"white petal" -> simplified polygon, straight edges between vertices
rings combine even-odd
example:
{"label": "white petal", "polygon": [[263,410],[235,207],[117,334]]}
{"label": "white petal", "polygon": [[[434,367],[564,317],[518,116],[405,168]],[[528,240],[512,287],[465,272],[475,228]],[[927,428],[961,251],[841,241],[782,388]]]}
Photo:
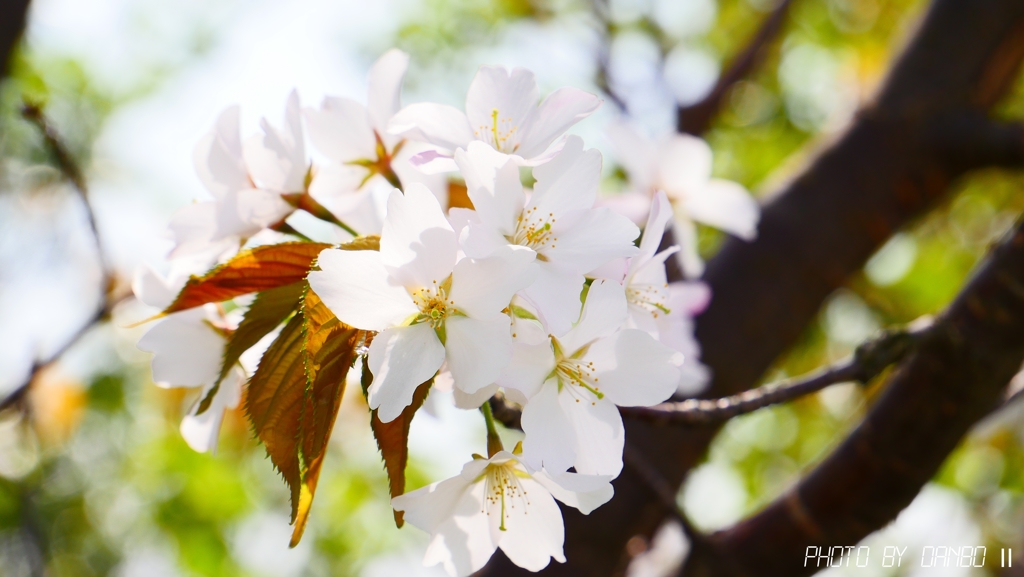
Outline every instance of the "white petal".
{"label": "white petal", "polygon": [[640,252],[649,258],[655,254],[660,246],[667,225],[673,217],[673,210],[664,191],[658,191],[655,196],[640,244]]}
{"label": "white petal", "polygon": [[348,162],[361,159],[373,160],[377,158],[376,147],[376,140],[368,111],[362,104],[350,99],[331,97],[325,97],[319,110],[308,108],[304,110],[310,139],[319,151],[332,160],[338,162]]}
{"label": "white petal", "polygon": [[596,201],[601,172],[601,153],[595,149],[583,150],[583,140],[577,136],[569,136],[562,151],[548,163],[533,170],[536,181],[527,209],[535,207],[539,214],[553,214],[557,219],[568,212],[591,209]]}
{"label": "white petal", "polygon": [[398,49],[391,49],[383,54],[375,63],[369,73],[368,106],[369,115],[377,132],[383,137],[387,137],[387,126],[390,119],[400,110],[400,97],[402,84],[409,62],[409,55]]}
{"label": "white petal", "polygon": [[388,125],[388,132],[412,140],[429,143],[450,151],[466,147],[473,138],[473,131],[465,114],[454,107],[432,103],[418,103],[407,106],[394,115]]}
{"label": "white petal", "polygon": [[217,242],[213,240],[217,229],[217,202],[213,201],[195,203],[182,207],[171,218],[169,225],[170,230],[175,242],[175,247],[170,256],[174,258],[190,255],[207,250]]}
{"label": "white petal", "polygon": [[697,241],[697,229],[693,222],[687,218],[679,218],[678,213],[673,230],[681,250],[676,256],[686,278],[691,279],[699,278],[704,273],[704,263],[698,252]]}
{"label": "white petal", "polygon": [[132,286],[133,293],[140,301],[149,306],[164,309],[172,303],[181,288],[180,283],[171,283],[169,279],[166,279],[147,264],[137,269],[133,279]]}
{"label": "white petal", "polygon": [[555,367],[555,357],[549,341],[537,344],[514,344],[512,350],[512,357],[508,365],[497,380],[497,384],[504,388],[519,391],[528,400],[538,393]]}
{"label": "white petal", "polygon": [[706,309],[711,299],[711,290],[707,283],[678,281],[669,284],[670,293],[669,302],[669,307],[673,312],[677,311],[690,317],[697,316]]}
{"label": "white petal", "polygon": [[514,152],[536,108],[539,98],[536,80],[533,73],[523,68],[514,68],[510,74],[504,67],[492,66],[482,66],[475,76],[468,90],[466,100],[466,115],[476,138],[492,144],[495,148],[504,152]]}
{"label": "white petal", "polygon": [[317,168],[309,187],[309,193],[319,202],[339,218],[355,209],[362,197],[359,193],[362,185],[368,174],[366,168],[350,165],[334,163]]}
{"label": "white petal", "polygon": [[466,182],[469,197],[482,222],[496,228],[501,235],[511,235],[515,233],[517,219],[522,212],[525,204],[525,196],[520,179],[519,168],[508,156],[498,152],[483,142],[475,141],[469,144],[468,150],[458,149],[455,154],[455,160]]}
{"label": "white petal", "polygon": [[552,226],[551,233],[556,239],[550,248],[544,248],[539,251],[550,261],[563,267],[585,273],[595,269],[616,258],[629,257],[638,254],[639,250],[633,242],[640,234],[639,228],[628,219],[606,208],[598,208],[577,213],[573,218],[566,218]]}
{"label": "white petal", "polygon": [[266,227],[282,220],[294,211],[293,207],[283,200],[279,194],[266,190],[248,188],[226,194],[218,205],[218,225],[216,239],[234,236],[248,237]]}
{"label": "white petal", "polygon": [[624,429],[619,411],[613,403],[606,399],[601,399],[590,402],[563,391],[558,397],[561,408],[573,431],[575,442],[574,450],[576,455],[573,465],[578,473],[596,475],[609,475],[616,478],[622,470],[622,455],[624,447]]}
{"label": "white petal", "polygon": [[554,475],[544,471],[532,473],[533,479],[544,487],[556,499],[567,505],[578,509],[582,514],[588,514],[610,500],[614,493],[611,483],[612,477],[605,475],[587,475],[565,472]]}
{"label": "white petal", "polygon": [[611,124],[607,130],[608,137],[615,150],[617,158],[628,174],[631,181],[636,188],[643,190],[650,188],[657,176],[657,148],[652,140],[643,135],[633,126],[627,123],[619,121]]}
{"label": "white petal", "polygon": [[630,221],[639,226],[644,224],[649,216],[651,205],[650,195],[645,192],[635,192],[630,192],[605,196],[600,196],[595,204],[596,207],[606,207],[621,215],[627,217]]}
{"label": "white petal", "polygon": [[213,196],[218,198],[230,191],[249,186],[248,175],[242,156],[242,148],[239,132],[240,107],[236,105],[224,110],[217,119],[214,128],[201,139],[194,150],[193,159],[198,176]]}
{"label": "white petal", "polygon": [[312,271],[308,276],[310,285],[325,304],[343,322],[359,329],[379,331],[398,324],[419,312],[405,288],[391,284],[386,270],[381,262],[380,254],[375,251],[347,251],[335,249],[329,249],[320,253],[318,260],[320,271]]}
{"label": "white petal", "polygon": [[287,101],[285,116],[285,126],[283,130],[273,127],[265,118],[260,123],[265,135],[250,137],[243,145],[243,155],[250,173],[261,187],[280,192],[301,192],[304,188],[305,177],[308,167],[305,152],[298,95],[294,90]]}
{"label": "white petal", "polygon": [[[559,400],[559,395],[557,379],[548,379],[537,394],[533,395],[523,409],[522,424],[525,435],[523,442],[523,459],[534,470],[546,469],[550,470],[565,471],[576,463],[577,432]],[[590,443],[590,439],[585,439],[583,443]]]}
{"label": "white petal", "polygon": [[484,483],[474,483],[461,497],[456,506],[454,514],[435,528],[431,542],[428,547],[424,559],[424,565],[431,566],[440,563],[452,577],[466,577],[482,568],[493,554],[497,546],[492,537],[490,529],[491,519],[481,511],[481,505],[484,501]]}
{"label": "white petal", "polygon": [[419,183],[427,187],[435,196],[442,207],[447,207],[449,203],[448,194],[448,176],[444,174],[432,174],[428,173],[418,166],[414,166],[411,161],[412,157],[431,148],[429,144],[407,141],[393,157],[391,161],[391,166],[405,189],[415,183]]}
{"label": "white petal", "polygon": [[711,379],[711,369],[695,358],[691,357],[684,361],[683,365],[680,369],[680,379],[675,393],[686,397],[692,397],[704,391]]}
{"label": "white petal", "polygon": [[540,105],[532,122],[526,132],[522,135],[520,147],[516,152],[524,158],[531,158],[541,154],[559,137],[578,122],[594,113],[601,105],[601,99],[594,95],[572,87],[564,87],[549,95]]}
{"label": "white petal", "polygon": [[208,394],[209,390],[205,388],[187,416],[183,420],[180,426],[180,431],[187,444],[195,451],[215,453],[220,430],[225,411],[237,407],[241,396],[241,387],[246,375],[236,368],[225,379],[220,385],[209,406],[202,414],[196,414],[202,399]]}
{"label": "white petal", "polygon": [[543,485],[529,478],[521,478],[520,483],[526,494],[525,498],[506,505],[505,531],[500,534],[499,546],[512,563],[527,570],[537,572],[547,566],[552,558],[559,562],[565,562],[563,551],[564,529],[561,511],[553,498]]}
{"label": "white petal", "polygon": [[496,385],[486,386],[471,394],[464,391],[458,388],[453,388],[453,395],[456,407],[465,410],[471,410],[480,408],[482,404],[492,397],[500,388]]}
{"label": "white petal", "polygon": [[628,316],[627,303],[624,288],[614,281],[598,280],[593,282],[587,294],[580,319],[576,326],[559,339],[565,354],[569,356],[594,341],[612,335],[625,323]]}
{"label": "white petal", "polygon": [[512,340],[510,332],[510,319],[501,314],[497,320],[479,320],[460,316],[450,317],[446,322],[446,359],[454,380],[455,387],[467,393],[473,393],[495,382],[509,362],[512,356]]}
{"label": "white petal", "polygon": [[581,305],[581,293],[586,279],[579,273],[565,271],[547,262],[537,262],[538,274],[534,283],[520,293],[535,306],[538,315],[550,333],[559,336],[567,332],[578,319]]}
{"label": "white petal", "polygon": [[464,465],[463,474],[451,478],[393,498],[392,507],[396,510],[405,512],[404,519],[411,524],[425,531],[432,532],[441,524],[455,514],[459,501],[469,489],[473,481],[486,467],[487,461],[475,460]]}
{"label": "white petal", "polygon": [[679,366],[685,361],[680,353],[658,342],[646,332],[634,329],[625,329],[610,337],[596,341],[583,359],[594,362],[596,367],[595,376],[599,379],[600,389],[610,401],[620,406],[650,406],[666,400],[674,393],[679,382]]}
{"label": "white petal", "polygon": [[462,231],[460,235],[460,245],[467,256],[471,258],[487,258],[510,250],[525,249],[536,255],[533,250],[523,247],[510,245],[508,239],[504,236],[494,227],[477,221],[469,223]]}
{"label": "white petal", "polygon": [[153,353],[152,367],[153,379],[158,385],[175,387],[180,386],[193,387],[211,384],[219,374],[225,341],[223,337],[206,323],[207,314],[202,306],[169,315],[152,326],[140,339],[137,345],[140,350]]}
{"label": "white petal", "polygon": [[441,175],[446,173],[458,171],[458,167],[450,153],[439,149],[433,149],[424,151],[410,157],[410,163],[418,170],[426,175]]}
{"label": "white petal", "polygon": [[389,196],[387,214],[381,236],[380,249],[381,260],[394,278],[410,288],[432,287],[435,282],[439,285],[452,273],[457,253],[457,240],[453,229],[447,220],[435,196],[423,185],[413,184],[403,193],[396,189]]}
{"label": "white petal", "polygon": [[713,158],[711,149],[703,139],[688,134],[673,134],[661,140],[657,153],[659,181],[654,185],[666,191],[670,197],[684,199],[705,186],[711,176]]}
{"label": "white petal", "polygon": [[465,258],[455,265],[452,275],[452,285],[449,297],[459,311],[474,318],[489,319],[504,317],[501,311],[508,306],[514,294],[532,283],[538,272],[538,267],[533,266],[536,254],[532,250],[526,249],[514,250],[508,249],[491,258],[477,259]]}
{"label": "white petal", "polygon": [[368,391],[368,403],[371,409],[378,409],[378,418],[386,423],[396,419],[412,401],[415,389],[434,375],[445,359],[445,351],[433,329],[427,323],[412,326],[389,328],[376,335],[369,349],[368,364],[374,379]]}
{"label": "white petal", "polygon": [[748,193],[744,187],[732,181],[713,179],[705,186],[688,195],[685,202],[685,209],[694,220],[723,230],[746,240],[752,240],[756,235],[760,211],[757,201]]}

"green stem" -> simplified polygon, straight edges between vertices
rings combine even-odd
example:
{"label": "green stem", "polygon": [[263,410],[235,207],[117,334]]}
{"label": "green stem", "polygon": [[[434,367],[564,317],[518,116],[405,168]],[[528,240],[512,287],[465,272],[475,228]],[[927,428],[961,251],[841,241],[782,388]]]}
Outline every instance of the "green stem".
{"label": "green stem", "polygon": [[303,193],[285,194],[281,197],[298,209],[303,210],[315,217],[319,219],[336,225],[355,237],[361,236],[358,232],[340,220],[332,213],[312,197],[307,191]]}
{"label": "green stem", "polygon": [[487,441],[488,457],[492,457],[497,453],[504,449],[496,428],[495,421],[489,400],[482,404],[481,409],[484,416],[487,430]]}

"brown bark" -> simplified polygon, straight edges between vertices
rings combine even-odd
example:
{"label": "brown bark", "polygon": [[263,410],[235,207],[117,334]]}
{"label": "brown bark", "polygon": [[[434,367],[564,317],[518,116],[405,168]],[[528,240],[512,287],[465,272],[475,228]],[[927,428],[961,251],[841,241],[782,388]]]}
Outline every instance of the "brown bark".
{"label": "brown bark", "polygon": [[26,18],[29,4],[29,0],[0,0],[0,81],[7,75],[9,61],[14,48],[21,37],[26,23]]}
{"label": "brown bark", "polygon": [[[1024,361],[1024,225],[1023,221],[978,270],[971,282],[929,332],[917,351],[903,363],[861,425],[821,464],[794,488],[760,513],[730,529],[713,535],[703,555],[691,558],[686,575],[800,576],[818,571],[813,562],[804,568],[804,554],[809,546],[851,545],[895,518],[934,474],[971,426],[1003,402],[1005,387]],[[727,568],[720,559],[730,560]]]}
{"label": "brown bark", "polygon": [[[973,167],[1002,163],[1020,165],[1020,158],[951,155],[948,143],[936,142],[935,127],[956,126],[962,117],[983,116],[1015,79],[1024,51],[1024,3],[1017,0],[935,0],[919,29],[894,66],[874,103],[863,111],[847,132],[788,184],[771,196],[764,208],[757,241],[748,243],[731,238],[709,265],[705,278],[715,294],[709,308],[698,320],[697,335],[704,349],[703,359],[714,371],[715,379],[706,394],[713,398],[753,388],[772,363],[795,342],[827,296],[846,281],[892,233],[927,211],[948,195],[951,182]],[[566,564],[552,564],[542,574],[554,576],[596,576],[620,574],[625,565],[625,544],[633,535],[649,535],[666,516],[665,508],[640,477],[627,468],[615,482],[616,498],[587,517],[566,509]],[[674,488],[678,486],[705,451],[715,432],[665,427],[626,420],[627,438]],[[490,576],[524,574],[498,554],[481,574]]]}

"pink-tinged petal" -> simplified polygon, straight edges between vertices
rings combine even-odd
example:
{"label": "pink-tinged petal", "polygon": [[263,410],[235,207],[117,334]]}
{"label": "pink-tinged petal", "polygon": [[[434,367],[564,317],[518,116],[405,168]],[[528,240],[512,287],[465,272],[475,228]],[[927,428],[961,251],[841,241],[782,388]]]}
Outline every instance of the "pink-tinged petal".
{"label": "pink-tinged petal", "polygon": [[704,261],[700,256],[697,247],[697,230],[695,224],[688,218],[681,218],[677,217],[673,230],[681,250],[676,256],[686,278],[691,279],[699,278],[704,273]]}
{"label": "pink-tinged petal", "polygon": [[552,558],[561,563],[566,562],[563,551],[564,537],[564,529],[561,511],[554,499],[544,486],[530,478],[520,478],[519,482],[526,497],[518,499],[513,498],[505,507],[505,531],[500,533],[498,545],[510,560],[518,566],[533,572],[539,571],[547,566]]}
{"label": "pink-tinged petal", "polygon": [[522,136],[517,154],[525,158],[532,158],[545,152],[552,143],[578,122],[594,113],[601,105],[602,101],[597,96],[572,87],[564,87],[550,94],[540,105],[531,123]]}
{"label": "pink-tinged petal", "polygon": [[532,473],[533,479],[540,484],[556,499],[567,505],[575,508],[585,515],[609,501],[615,493],[611,484],[612,477],[607,475],[588,475],[566,472],[552,474],[546,471]]}
{"label": "pink-tinged petal", "polygon": [[140,339],[137,345],[140,350],[153,353],[152,370],[154,382],[163,387],[193,387],[207,385],[215,380],[220,370],[225,339],[207,323],[207,314],[203,306],[170,315],[154,324]]}
{"label": "pink-tinged petal", "polygon": [[[573,466],[576,460],[577,433],[569,417],[565,412],[559,398],[558,384],[556,379],[549,379],[537,394],[533,395],[523,409],[522,424],[525,435],[523,442],[523,460],[534,470],[546,469],[564,471]],[[584,443],[592,442],[587,438]]]}
{"label": "pink-tinged petal", "polygon": [[171,253],[171,258],[178,258],[208,250],[214,242],[213,238],[217,228],[217,203],[213,201],[189,204],[179,209],[171,218],[169,225],[170,230],[175,242],[175,247]]}
{"label": "pink-tinged petal", "polygon": [[284,201],[279,194],[266,190],[248,188],[226,194],[218,207],[218,226],[215,238],[225,238],[235,236],[248,237],[265,228],[284,219],[294,211],[294,207]]}
{"label": "pink-tinged petal", "polygon": [[368,111],[362,104],[350,99],[331,97],[325,97],[319,110],[308,108],[304,110],[310,139],[318,150],[333,161],[342,163],[363,159],[375,160],[377,156],[376,147],[376,140]]}
{"label": "pink-tinged petal", "polygon": [[452,275],[452,285],[449,297],[459,311],[471,317],[481,319],[508,318],[500,312],[507,307],[515,293],[530,285],[537,276],[537,267],[532,266],[536,255],[532,250],[517,247],[502,251],[498,256],[482,259],[463,258],[454,268]]}
{"label": "pink-tinged petal", "polygon": [[630,221],[639,226],[645,223],[650,213],[650,198],[649,194],[642,192],[629,192],[607,196],[599,196],[594,207],[606,207],[617,213],[629,219]]}
{"label": "pink-tinged petal", "polygon": [[458,171],[458,167],[451,154],[445,151],[432,149],[418,153],[410,157],[410,164],[423,174],[428,175],[435,176]]}
{"label": "pink-tinged petal", "polygon": [[204,388],[199,398],[194,404],[190,412],[183,420],[179,428],[181,434],[188,445],[197,452],[209,452],[215,455],[220,430],[225,410],[237,407],[241,397],[241,388],[246,379],[245,374],[236,367],[221,383],[208,408],[201,414],[196,414],[201,402],[209,392],[209,387]]}
{"label": "pink-tinged petal", "polygon": [[526,199],[520,179],[518,166],[506,155],[502,154],[480,141],[470,142],[468,150],[458,149],[455,154],[455,160],[466,182],[468,194],[482,222],[496,229],[501,235],[511,235],[515,233],[517,221],[523,210]]}
{"label": "pink-tinged petal", "polygon": [[685,202],[685,209],[694,220],[720,229],[746,240],[751,240],[756,237],[760,208],[756,200],[748,193],[744,187],[732,181],[713,179],[700,189],[688,195]]}
{"label": "pink-tinged petal", "polygon": [[521,294],[536,308],[538,316],[550,333],[559,336],[567,332],[578,319],[581,306],[581,294],[585,280],[583,274],[565,271],[546,262],[537,262],[538,274],[533,284],[523,290]]}
{"label": "pink-tinged petal", "polygon": [[691,356],[685,361],[680,369],[680,379],[676,390],[676,394],[686,397],[692,397],[704,391],[711,379],[711,369]]}
{"label": "pink-tinged petal", "polygon": [[319,253],[318,262],[321,271],[311,271],[308,277],[310,286],[320,297],[326,305],[342,322],[359,329],[379,331],[398,324],[419,312],[405,288],[390,284],[388,274],[381,261],[379,253],[375,251],[349,251],[329,249]]}
{"label": "pink-tinged petal", "polygon": [[172,282],[158,273],[147,264],[137,269],[132,282],[132,290],[137,299],[149,306],[164,309],[172,303],[180,290],[183,283]]}
{"label": "pink-tinged petal", "polygon": [[257,135],[246,140],[243,145],[243,155],[250,173],[260,187],[283,193],[301,192],[304,188],[305,177],[308,169],[301,120],[300,106],[297,92],[293,91],[288,98],[285,113],[285,125],[282,130],[273,126],[265,119],[261,119],[262,136]]}
{"label": "pink-tinged petal", "polygon": [[673,209],[664,191],[658,191],[655,195],[641,241],[640,246],[640,254],[650,258],[658,251],[667,225],[673,217]]}
{"label": "pink-tinged petal", "polygon": [[659,181],[653,185],[664,190],[674,199],[684,199],[703,188],[711,177],[713,156],[711,149],[703,139],[688,134],[674,134],[663,138],[657,151]]}
{"label": "pink-tinged petal", "polygon": [[522,137],[522,132],[531,123],[539,98],[536,80],[533,73],[523,68],[514,68],[510,74],[503,66],[482,66],[475,76],[468,90],[466,100],[466,115],[473,132],[474,137],[490,144],[500,151],[510,153],[514,152]]}
{"label": "pink-tinged petal", "polygon": [[505,389],[518,391],[528,400],[537,394],[555,367],[555,358],[550,341],[537,344],[515,344],[512,348],[512,358],[498,379],[497,384]]}
{"label": "pink-tinged petal", "polygon": [[585,358],[595,363],[595,375],[600,384],[600,389],[610,401],[620,406],[650,406],[666,400],[674,393],[679,382],[679,367],[685,362],[682,354],[658,342],[646,332],[634,329],[626,329],[592,344]]}
{"label": "pink-tinged petal", "polygon": [[443,283],[452,272],[456,259],[458,247],[454,231],[444,214],[435,196],[423,185],[413,184],[403,193],[397,189],[389,196],[387,214],[380,239],[380,250],[381,260],[392,276],[410,289],[425,287],[429,288]]}
{"label": "pink-tinged petal", "polygon": [[626,218],[606,208],[597,208],[574,214],[559,221],[551,229],[551,236],[555,239],[550,246],[539,250],[550,262],[566,269],[578,271],[584,273],[591,271],[617,258],[632,257],[640,252],[633,242],[640,234],[638,227]]}
{"label": "pink-tinged petal", "polygon": [[376,335],[369,349],[368,364],[374,379],[368,390],[368,403],[371,409],[378,409],[378,418],[386,423],[396,419],[412,401],[414,392],[418,386],[433,377],[445,359],[445,350],[432,327],[428,323],[409,326],[389,328]]}
{"label": "pink-tinged petal", "polygon": [[496,320],[480,320],[460,316],[450,317],[445,324],[446,340],[445,344],[446,358],[456,388],[471,394],[495,382],[512,358],[512,341],[510,333],[510,321],[507,316],[502,315]]}
{"label": "pink-tinged petal", "polygon": [[622,455],[624,447],[624,427],[618,410],[614,404],[606,399],[595,399],[588,393],[573,394],[563,391],[559,396],[559,403],[574,433],[574,443],[575,459],[573,465],[578,473],[592,475],[608,475],[616,478],[622,470]]}
{"label": "pink-tinged petal", "polygon": [[588,272],[586,276],[589,278],[612,280],[621,284],[624,280],[629,267],[630,259],[622,258],[617,258],[599,267]]}
{"label": "pink-tinged petal", "polygon": [[539,215],[551,214],[558,218],[565,214],[592,208],[596,200],[601,171],[601,153],[595,149],[583,150],[583,140],[577,136],[569,136],[562,151],[545,165],[535,168],[533,172],[536,179],[533,193],[527,206],[527,210],[534,208]]}
{"label": "pink-tinged petal", "polygon": [[239,131],[240,108],[236,105],[224,110],[219,116],[213,129],[200,140],[193,152],[193,160],[198,176],[213,196],[219,198],[226,193],[236,189],[250,186],[247,171],[242,158],[242,148]]}
{"label": "pink-tinged petal", "polygon": [[691,317],[697,316],[704,311],[709,304],[712,297],[710,287],[704,282],[690,282],[678,281],[669,284],[669,307],[672,311]]}
{"label": "pink-tinged petal", "polygon": [[616,282],[604,280],[596,280],[589,288],[580,319],[576,326],[559,339],[565,355],[569,356],[594,341],[611,335],[620,329],[628,317],[627,303],[624,288]]}
{"label": "pink-tinged petal", "polygon": [[657,148],[652,140],[639,132],[634,126],[621,121],[611,124],[607,130],[608,137],[616,153],[616,157],[628,174],[630,180],[637,189],[646,190],[652,187],[657,177]]}
{"label": "pink-tinged petal", "polygon": [[400,97],[403,79],[409,63],[409,55],[398,49],[391,49],[383,54],[372,67],[369,74],[368,105],[369,114],[375,129],[382,138],[388,138],[387,127],[389,120],[400,110]]}
{"label": "pink-tinged petal", "polygon": [[447,207],[449,203],[448,194],[448,178],[447,174],[429,173],[421,168],[412,164],[411,158],[427,150],[433,150],[428,144],[415,142],[406,142],[392,159],[391,166],[405,189],[415,183],[419,183],[430,189],[442,207]]}
{"label": "pink-tinged petal", "polygon": [[408,139],[431,144],[450,151],[466,147],[473,138],[473,131],[465,114],[454,107],[432,103],[418,103],[407,106],[394,115],[388,125],[388,133]]}

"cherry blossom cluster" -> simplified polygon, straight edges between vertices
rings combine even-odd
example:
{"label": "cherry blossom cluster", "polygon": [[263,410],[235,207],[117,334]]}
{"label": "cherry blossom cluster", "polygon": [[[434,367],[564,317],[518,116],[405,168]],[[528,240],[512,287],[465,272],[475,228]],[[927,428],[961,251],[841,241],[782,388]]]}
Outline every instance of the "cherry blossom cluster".
{"label": "cherry blossom cluster", "polygon": [[[308,277],[309,286],[342,323],[373,335],[364,354],[372,377],[366,400],[383,423],[400,417],[423,382],[452,391],[457,407],[484,411],[489,429],[488,456],[475,455],[458,476],[392,499],[407,521],[433,535],[424,561],[461,577],[480,569],[499,546],[516,565],[538,572],[553,559],[564,563],[562,518],[555,500],[588,513],[612,498],[611,482],[623,469],[624,428],[617,406],[652,406],[678,393],[697,393],[709,377],[692,334],[692,319],[711,298],[705,286],[695,281],[668,283],[665,263],[674,258],[691,278],[701,274],[695,220],[749,239],[756,231],[757,205],[738,184],[711,178],[711,151],[701,139],[676,134],[653,142],[625,123],[614,124],[609,135],[630,178],[631,192],[616,196],[602,195],[602,154],[566,131],[600,107],[600,98],[575,88],[561,88],[541,100],[534,74],[521,68],[482,67],[469,87],[464,110],[431,102],[400,107],[399,94],[409,57],[393,49],[373,65],[366,107],[349,99],[327,98],[318,109],[302,109],[295,93],[287,100],[284,128],[262,121],[260,134],[241,140],[238,108],[227,109],[196,149],[197,171],[213,199],[187,206],[171,221],[174,240],[169,277],[148,269],[136,278],[136,294],[149,305],[166,308],[191,273],[200,273],[248,245],[301,234],[288,221],[297,209],[337,225],[335,243],[361,235],[379,235],[379,250],[324,249]],[[235,311],[212,305],[174,313],[154,324],[138,346],[153,353],[153,380],[165,386],[202,387],[200,399],[215,391],[209,410],[193,409],[182,425],[183,436],[198,451],[214,449],[224,410],[238,405],[247,375],[259,357],[258,346],[218,384],[225,340],[247,303],[236,299]],[[510,452],[500,447],[487,401],[498,392],[522,408],[523,442]],[[448,183],[463,182],[472,208],[449,207]],[[325,162],[313,164],[306,147],[306,135]],[[661,248],[670,225],[679,244]]]}

